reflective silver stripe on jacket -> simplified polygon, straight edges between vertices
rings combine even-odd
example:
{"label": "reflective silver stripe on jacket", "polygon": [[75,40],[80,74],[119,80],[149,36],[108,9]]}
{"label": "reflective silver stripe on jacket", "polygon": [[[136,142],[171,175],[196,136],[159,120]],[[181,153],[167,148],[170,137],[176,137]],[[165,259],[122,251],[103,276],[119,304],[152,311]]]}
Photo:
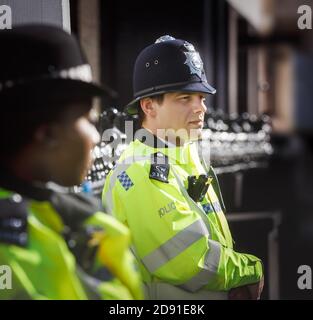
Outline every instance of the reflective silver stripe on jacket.
{"label": "reflective silver stripe on jacket", "polygon": [[193,277],[184,284],[179,286],[180,287],[188,291],[194,292],[198,290],[204,286],[208,284],[208,283],[217,273],[220,259],[221,249],[221,244],[213,240],[209,240],[209,249],[205,258],[204,265],[200,271]]}
{"label": "reflective silver stripe on jacket", "polygon": [[202,220],[197,220],[187,227],[179,232],[155,250],[148,254],[148,255],[141,259],[146,268],[152,273],[170,260],[174,258],[178,255],[184,251],[191,245],[203,237],[209,235],[206,227]]}

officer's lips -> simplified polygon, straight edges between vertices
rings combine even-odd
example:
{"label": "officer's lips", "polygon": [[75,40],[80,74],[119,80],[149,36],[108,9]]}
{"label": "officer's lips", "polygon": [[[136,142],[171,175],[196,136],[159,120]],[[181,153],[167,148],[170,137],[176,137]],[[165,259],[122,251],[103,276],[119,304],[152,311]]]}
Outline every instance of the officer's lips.
{"label": "officer's lips", "polygon": [[199,119],[193,121],[189,121],[189,124],[197,126],[203,126],[203,120]]}

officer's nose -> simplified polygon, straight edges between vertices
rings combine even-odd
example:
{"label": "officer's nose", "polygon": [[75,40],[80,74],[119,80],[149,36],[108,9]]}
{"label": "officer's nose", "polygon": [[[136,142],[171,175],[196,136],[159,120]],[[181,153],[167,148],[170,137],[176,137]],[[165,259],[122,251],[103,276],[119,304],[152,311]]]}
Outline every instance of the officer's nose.
{"label": "officer's nose", "polygon": [[193,109],[194,113],[205,113],[207,109],[203,95],[200,95],[200,94],[195,97],[193,107],[194,105]]}

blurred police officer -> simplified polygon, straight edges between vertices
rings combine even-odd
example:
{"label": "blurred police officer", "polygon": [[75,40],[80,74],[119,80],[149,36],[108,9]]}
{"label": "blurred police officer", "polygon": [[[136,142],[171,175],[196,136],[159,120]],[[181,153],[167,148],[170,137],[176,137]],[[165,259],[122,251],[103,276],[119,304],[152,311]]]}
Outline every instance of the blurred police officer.
{"label": "blurred police officer", "polygon": [[12,270],[12,290],[0,289],[0,299],[141,299],[141,290],[138,276],[134,270],[132,255],[128,249],[129,235],[128,229],[111,217],[102,213],[97,201],[93,198],[68,192],[68,187],[82,182],[92,161],[92,149],[100,139],[93,123],[96,119],[95,111],[92,107],[92,98],[104,94],[103,89],[92,82],[91,70],[76,40],[71,35],[56,27],[41,25],[16,26],[13,30],[0,31],[0,113],[0,265],[7,265]]}
{"label": "blurred police officer", "polygon": [[233,248],[233,240],[224,214],[225,210],[216,177],[212,168],[208,167],[198,154],[197,145],[194,140],[201,136],[206,107],[204,102],[206,94],[215,94],[215,89],[208,84],[200,55],[191,43],[168,36],[163,36],[142,51],[137,58],[134,69],[133,85],[134,89],[134,99],[127,107],[127,111],[131,114],[139,113],[143,128],[135,141],[131,143],[122,155],[116,167],[107,178],[103,194],[103,201],[118,219],[130,227],[138,259],[146,286],[148,298],[156,299],[259,299],[263,286],[263,274],[261,261],[252,255],[237,253]]}

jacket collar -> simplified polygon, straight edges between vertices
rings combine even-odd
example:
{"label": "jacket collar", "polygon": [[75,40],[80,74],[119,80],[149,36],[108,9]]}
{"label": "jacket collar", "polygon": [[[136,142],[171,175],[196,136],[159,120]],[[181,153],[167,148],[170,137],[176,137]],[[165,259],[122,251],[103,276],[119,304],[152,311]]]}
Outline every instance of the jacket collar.
{"label": "jacket collar", "polygon": [[39,184],[30,183],[17,177],[8,169],[6,167],[0,166],[0,187],[20,194],[29,198],[34,199],[40,201],[44,201],[49,200],[54,192],[53,190],[46,188]]}
{"label": "jacket collar", "polygon": [[101,201],[95,198],[82,194],[76,194],[69,191],[68,188],[64,188],[55,184],[34,183],[30,183],[15,176],[6,168],[0,167],[0,188],[18,193],[24,198],[42,202],[49,202],[52,206],[61,216],[64,223],[74,229],[80,228],[82,222],[93,214],[98,211],[102,211]]}
{"label": "jacket collar", "polygon": [[194,157],[196,155],[191,153],[191,149],[196,145],[192,142],[185,143],[183,146],[177,146],[166,141],[152,134],[151,132],[144,128],[142,128],[142,136],[143,138],[135,140],[134,144],[140,144],[143,149],[143,153],[148,154],[154,153],[156,152],[160,152],[166,155],[169,159],[171,163],[177,163],[186,164],[191,162],[190,156]]}

